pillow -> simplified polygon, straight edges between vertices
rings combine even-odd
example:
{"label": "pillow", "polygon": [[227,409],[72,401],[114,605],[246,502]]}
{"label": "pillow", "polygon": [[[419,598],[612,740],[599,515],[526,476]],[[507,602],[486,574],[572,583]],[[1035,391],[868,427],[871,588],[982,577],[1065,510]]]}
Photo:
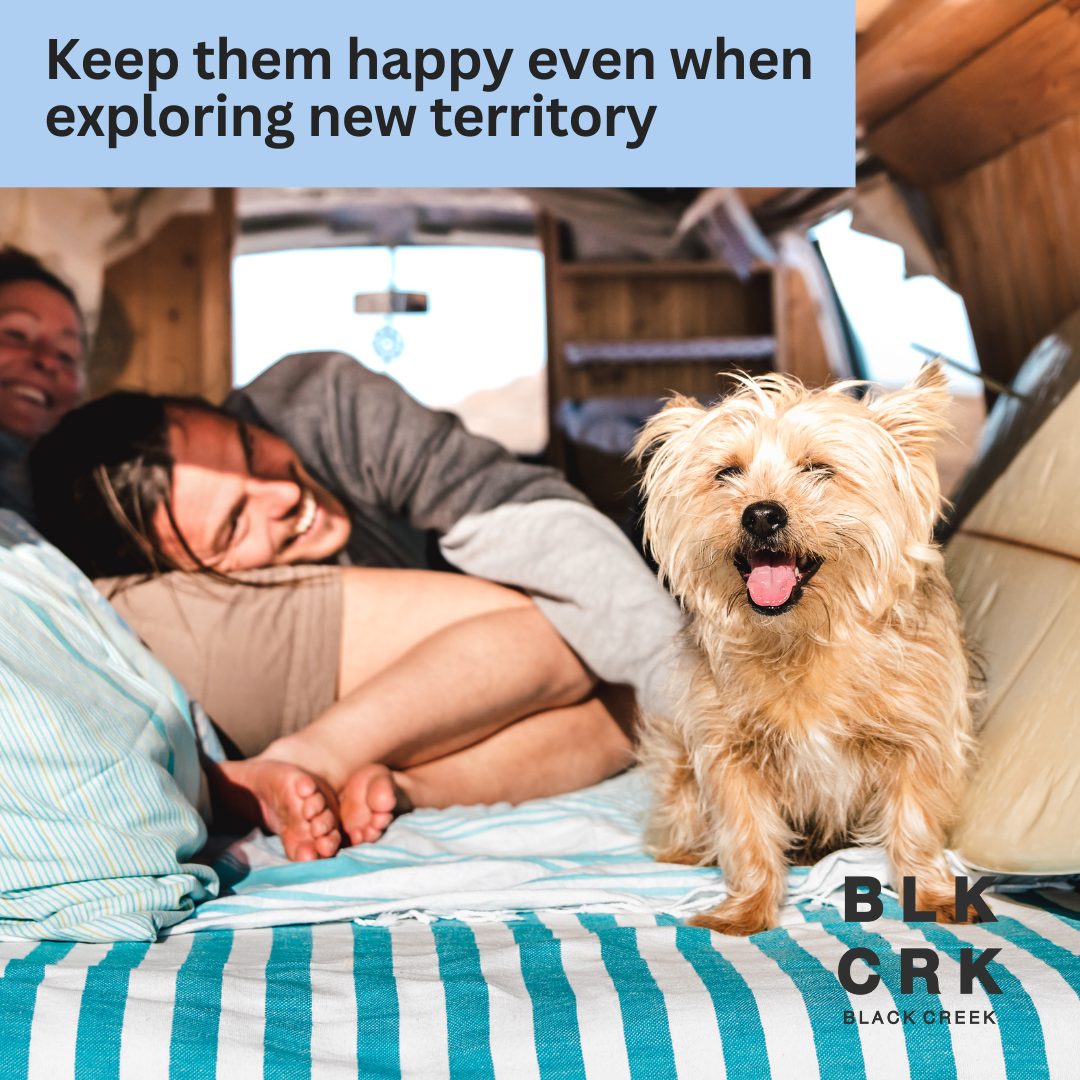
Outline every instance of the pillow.
{"label": "pillow", "polygon": [[[1002,459],[1008,463],[956,529],[946,551],[946,566],[963,614],[966,633],[982,659],[987,677],[984,699],[979,709],[981,753],[951,843],[971,866],[1002,873],[1080,874],[1080,491],[1080,389],[1073,370],[1080,359],[1080,313],[1038,346],[1032,356],[1046,374],[1036,388],[1018,377],[1028,400],[999,401],[1001,412],[1047,412],[1027,426],[1018,452],[1015,438]],[[1048,413],[1043,406],[1065,387],[1064,397]],[[1045,362],[1052,353],[1056,360],[1050,372]]]}
{"label": "pillow", "polygon": [[14,513],[0,510],[0,937],[81,941],[153,940],[160,929],[183,919],[199,901],[217,894],[217,877],[208,867],[187,862],[206,840],[206,829],[194,806],[199,797],[201,773],[190,706],[181,686],[135,637],[83,575]]}

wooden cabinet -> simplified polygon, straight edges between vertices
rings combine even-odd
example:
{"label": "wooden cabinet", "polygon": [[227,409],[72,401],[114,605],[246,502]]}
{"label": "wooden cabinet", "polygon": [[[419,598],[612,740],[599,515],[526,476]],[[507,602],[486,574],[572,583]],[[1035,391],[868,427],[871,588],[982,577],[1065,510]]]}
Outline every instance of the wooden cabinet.
{"label": "wooden cabinet", "polygon": [[567,468],[569,447],[558,422],[561,403],[603,398],[659,399],[674,391],[706,399],[718,397],[729,383],[724,373],[737,369],[757,374],[773,368],[775,351],[773,275],[767,266],[743,281],[719,262],[578,262],[566,260],[563,227],[551,217],[541,222],[545,263],[547,306],[549,412],[551,439],[549,456],[554,463]]}
{"label": "wooden cabinet", "polygon": [[118,389],[142,390],[157,394],[202,395],[217,403],[232,389],[231,261],[235,227],[234,191],[227,188],[214,190],[213,210],[207,214],[187,214],[170,219],[150,241],[106,270],[102,323],[95,354],[90,359],[90,389],[93,397]]}
{"label": "wooden cabinet", "polygon": [[615,522],[640,543],[640,510],[636,490],[637,472],[625,458],[626,445],[600,447],[594,442],[568,437],[560,414],[563,408],[602,403],[619,408],[619,398],[627,404],[627,415],[647,416],[661,399],[676,391],[710,402],[730,387],[729,373],[739,369],[755,375],[774,369],[776,363],[775,282],[771,268],[764,266],[744,281],[719,262],[578,262],[567,258],[567,228],[549,216],[540,219],[546,278],[548,375],[549,461],[559,467]]}

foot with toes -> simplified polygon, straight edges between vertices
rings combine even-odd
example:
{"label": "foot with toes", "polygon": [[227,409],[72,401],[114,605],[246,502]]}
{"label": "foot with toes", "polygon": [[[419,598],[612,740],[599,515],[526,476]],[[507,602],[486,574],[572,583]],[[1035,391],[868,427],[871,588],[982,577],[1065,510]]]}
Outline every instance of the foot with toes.
{"label": "foot with toes", "polygon": [[294,861],[309,861],[334,855],[341,844],[337,798],[332,789],[323,781],[294,764],[270,759],[256,758],[250,760],[221,762],[215,767],[220,779],[218,787],[230,809],[260,824],[281,838],[287,857]]}
{"label": "foot with toes", "polygon": [[372,764],[360,769],[351,776],[339,793],[342,829],[351,844],[370,843],[378,839],[396,815],[412,810],[412,804],[396,782],[390,768],[381,764]]}

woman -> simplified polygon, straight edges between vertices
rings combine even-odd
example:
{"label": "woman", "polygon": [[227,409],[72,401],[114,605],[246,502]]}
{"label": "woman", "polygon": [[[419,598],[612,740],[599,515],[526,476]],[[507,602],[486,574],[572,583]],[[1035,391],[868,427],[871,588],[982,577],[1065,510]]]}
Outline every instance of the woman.
{"label": "woman", "polygon": [[[84,388],[85,329],[83,319],[73,291],[32,257],[9,247],[0,252],[0,509],[10,510],[33,522],[35,518],[26,458],[33,444],[52,429],[74,407]],[[248,820],[263,823],[282,835],[291,857],[307,859],[336,850],[339,840],[333,793],[296,766],[285,762],[265,763],[228,762],[208,768],[217,801]]]}
{"label": "woman", "polygon": [[[339,793],[343,829],[354,843],[377,838],[397,808],[527,799],[583,786],[619,771],[629,762],[633,693],[606,687],[596,694],[596,679],[530,599],[485,580],[422,570],[292,566],[328,558],[354,545],[357,519],[380,550],[408,550],[409,536],[383,505],[345,506],[282,438],[202,402],[124,394],[102,400],[71,415],[33,455],[34,483],[44,532],[92,576],[175,570],[198,572],[122,589],[112,599],[121,612],[254,760],[298,765]],[[229,716],[184,672],[189,660],[163,645],[156,632],[188,621],[201,593],[215,613],[187,646],[227,656],[232,683],[257,702],[259,682],[273,686],[272,699],[288,698],[289,680],[244,631],[222,630],[221,607],[245,610],[249,627],[270,625],[270,653],[285,639],[296,654],[297,625],[308,627],[324,660],[318,678],[299,681],[331,686],[331,706],[284,724],[281,708],[257,708],[238,718]],[[394,480],[430,505],[461,497],[460,490],[442,496],[424,470],[446,473],[430,453],[419,463],[398,447]],[[462,450],[487,457],[505,491],[518,469],[517,487],[560,488],[550,471],[519,466],[486,440]],[[473,485],[472,504],[491,498],[470,472],[461,482]],[[252,584],[237,586],[227,575],[259,569]],[[328,680],[326,658],[331,652],[337,666]],[[275,610],[269,619],[251,615],[261,609]],[[285,580],[289,589],[258,588]]]}
{"label": "woman", "polygon": [[52,429],[77,401],[84,387],[84,325],[73,291],[31,257],[8,247],[0,252],[0,507],[14,510],[32,522],[34,517],[26,461],[30,448],[38,438]]}

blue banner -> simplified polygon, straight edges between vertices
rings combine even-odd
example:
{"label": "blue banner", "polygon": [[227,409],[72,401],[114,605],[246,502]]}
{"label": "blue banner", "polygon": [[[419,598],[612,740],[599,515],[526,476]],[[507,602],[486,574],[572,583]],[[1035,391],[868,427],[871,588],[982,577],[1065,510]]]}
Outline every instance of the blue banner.
{"label": "blue banner", "polygon": [[742,2],[614,3],[550,0],[538,3],[412,1],[408,3],[215,3],[197,0],[181,5],[120,2],[99,5],[57,0],[49,5],[12,5],[7,14],[0,102],[0,183],[33,186],[295,185],[848,186],[854,179],[854,19],[850,0]]}

